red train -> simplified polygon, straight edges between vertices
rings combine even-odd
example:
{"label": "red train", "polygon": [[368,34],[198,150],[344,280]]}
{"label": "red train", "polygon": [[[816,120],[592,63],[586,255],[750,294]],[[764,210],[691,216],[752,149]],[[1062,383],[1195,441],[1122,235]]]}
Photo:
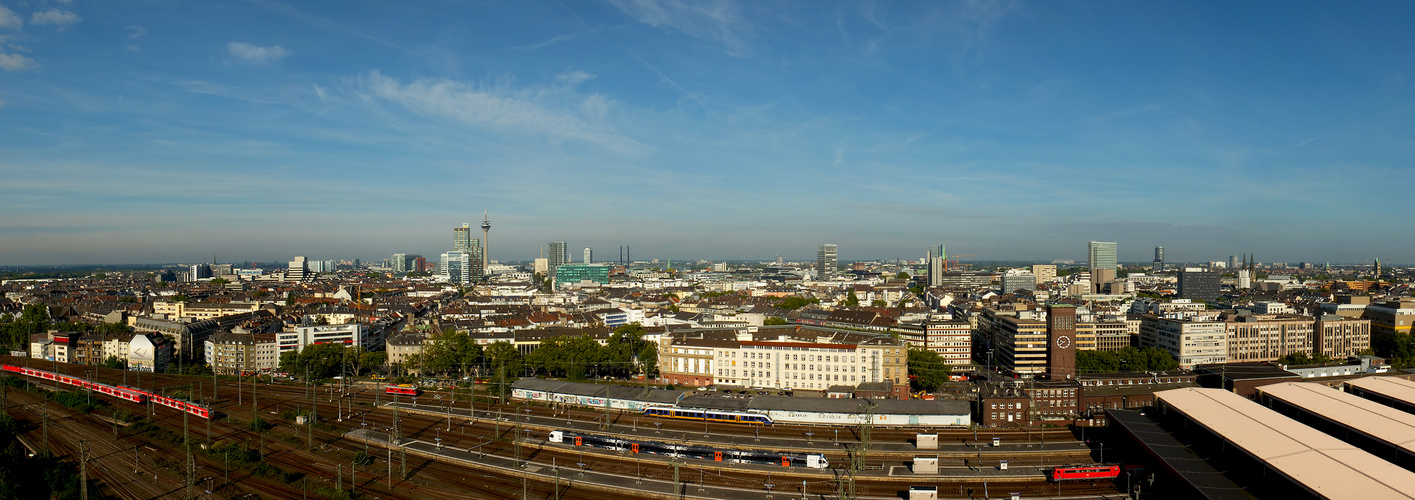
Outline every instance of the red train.
{"label": "red train", "polygon": [[422,394],[422,391],[416,386],[408,384],[401,384],[397,385],[390,385],[386,387],[385,392],[388,394],[393,394],[411,396],[415,397]]}
{"label": "red train", "polygon": [[1097,465],[1090,465],[1057,467],[1052,470],[1051,480],[1056,481],[1081,480],[1104,480],[1117,478],[1121,472],[1121,466],[1116,464],[1101,464]]}
{"label": "red train", "polygon": [[173,408],[203,418],[210,418],[213,412],[206,406],[175,398],[167,397],[144,390],[130,387],[109,385],[38,369],[7,365],[0,365],[1,370],[22,375],[34,377],[74,386],[137,403],[144,403],[150,400],[157,404]]}

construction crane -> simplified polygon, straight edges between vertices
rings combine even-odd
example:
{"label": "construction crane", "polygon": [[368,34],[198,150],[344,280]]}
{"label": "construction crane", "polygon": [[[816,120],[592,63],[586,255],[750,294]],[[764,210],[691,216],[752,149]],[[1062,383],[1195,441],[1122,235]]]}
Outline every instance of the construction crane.
{"label": "construction crane", "polygon": [[976,257],[976,255],[953,255],[951,256],[947,256],[952,258],[945,261],[945,270],[956,270],[962,267],[958,260],[959,258],[966,257]]}

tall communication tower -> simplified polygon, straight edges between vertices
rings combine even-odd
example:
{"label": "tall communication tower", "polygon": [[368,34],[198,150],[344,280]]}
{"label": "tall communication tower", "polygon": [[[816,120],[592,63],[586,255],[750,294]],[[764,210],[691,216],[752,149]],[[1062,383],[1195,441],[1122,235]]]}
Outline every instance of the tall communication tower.
{"label": "tall communication tower", "polygon": [[488,219],[486,211],[484,211],[484,218],[481,226],[483,230],[484,236],[482,240],[482,272],[486,274],[489,262],[488,251],[489,246],[488,239],[489,230],[491,226]]}

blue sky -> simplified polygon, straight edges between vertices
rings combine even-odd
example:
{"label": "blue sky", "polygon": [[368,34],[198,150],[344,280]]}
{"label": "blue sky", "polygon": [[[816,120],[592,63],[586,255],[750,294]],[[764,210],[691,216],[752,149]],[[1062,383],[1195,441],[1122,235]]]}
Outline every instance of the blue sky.
{"label": "blue sky", "polygon": [[1084,259],[1087,240],[1118,241],[1121,260],[1149,260],[1154,245],[1164,245],[1170,261],[1220,260],[1250,250],[1262,261],[1415,262],[1415,231],[1408,213],[1415,142],[1415,41],[1407,25],[1415,5],[1401,2],[766,2],[621,0],[606,2],[237,2],[0,0],[0,264],[99,263],[254,260],[382,258],[397,251],[433,255],[450,249],[450,228],[491,213],[493,259],[532,259],[547,240],[611,257],[625,244],[641,259],[812,259],[818,242],[839,243],[841,260],[921,257],[934,243],[983,259]]}

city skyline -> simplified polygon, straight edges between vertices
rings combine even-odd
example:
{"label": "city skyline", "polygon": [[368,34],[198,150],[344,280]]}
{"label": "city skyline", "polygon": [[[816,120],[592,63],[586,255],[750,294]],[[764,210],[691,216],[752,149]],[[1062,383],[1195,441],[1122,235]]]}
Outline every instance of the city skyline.
{"label": "city skyline", "polygon": [[0,0],[0,243],[0,265],[205,262],[212,253],[280,262],[293,256],[387,258],[393,253],[442,254],[448,225],[477,224],[476,210],[497,214],[498,243],[486,252],[491,260],[528,261],[549,241],[566,241],[572,249],[632,245],[641,258],[809,261],[821,241],[839,244],[839,260],[918,259],[940,242],[971,260],[1085,261],[1087,241],[1116,242],[1120,262],[1150,262],[1154,247],[1163,245],[1169,262],[1205,262],[1248,252],[1267,262],[1415,262],[1415,239],[1397,219],[1405,186],[1415,185],[1410,132],[1415,96],[1404,62],[1415,41],[1401,23],[1415,8],[1402,2],[1343,5],[1309,2],[1198,5],[1160,2],[1073,6],[1029,2],[814,5],[632,0],[571,4],[437,5],[249,2],[166,6]]}

